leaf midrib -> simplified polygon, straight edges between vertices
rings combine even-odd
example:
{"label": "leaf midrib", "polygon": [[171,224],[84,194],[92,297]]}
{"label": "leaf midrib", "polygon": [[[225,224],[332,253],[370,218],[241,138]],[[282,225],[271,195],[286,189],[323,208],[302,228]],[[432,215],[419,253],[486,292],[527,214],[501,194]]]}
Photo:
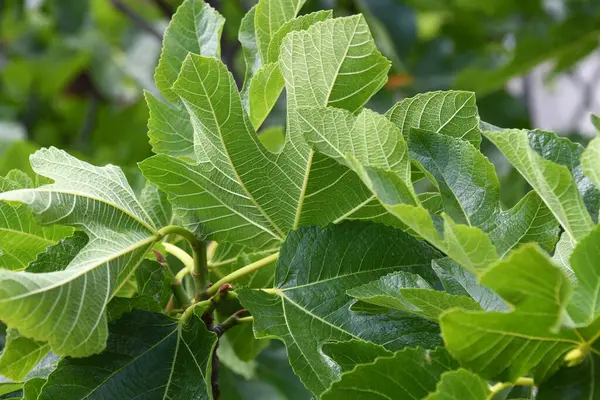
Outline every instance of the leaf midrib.
{"label": "leaf midrib", "polygon": [[[104,204],[119,211],[128,216],[135,221],[150,231],[151,233],[156,234],[158,233],[157,229],[151,226],[146,222],[136,215],[116,204],[108,201],[104,199],[75,191],[69,190],[62,190],[39,187],[41,188],[29,189],[21,189],[12,192],[32,192],[34,195],[39,192],[64,194],[73,196],[77,199],[78,198],[87,198]],[[26,203],[17,200],[19,203],[26,204]],[[2,197],[0,193],[0,200],[2,200]]]}
{"label": "leaf midrib", "polygon": [[[101,387],[114,377],[116,375],[129,366],[161,344],[177,332],[177,328],[171,332],[163,338],[149,348],[148,349],[132,359],[124,365],[116,370],[106,378],[84,397],[81,400],[87,399]],[[167,392],[168,388],[164,391]],[[176,355],[176,351],[174,354]]]}
{"label": "leaf midrib", "polygon": [[54,283],[49,286],[45,286],[36,290],[27,292],[20,295],[1,299],[0,304],[6,302],[13,301],[49,291],[69,283],[97,268],[126,254],[136,250],[144,245],[152,243],[159,239],[155,236],[151,236],[132,245],[118,252],[113,254],[109,257],[105,258],[86,268],[80,268],[58,271],[56,272],[77,271],[77,273],[70,275],[66,278]]}
{"label": "leaf midrib", "polygon": [[[274,222],[258,203],[254,197],[250,192],[244,183],[239,174],[234,163],[232,161],[224,139],[221,125],[216,116],[215,110],[212,103],[211,96],[208,92],[201,75],[197,68],[196,62],[191,62],[198,77],[198,81],[207,99],[209,99],[208,104],[214,121],[218,131],[219,138],[223,147],[225,155],[233,173],[234,173],[237,181],[240,186],[248,196],[248,197],[255,206],[259,212],[263,215],[278,234],[280,240],[283,240],[286,236],[282,229],[276,224]],[[226,80],[231,77],[227,75]],[[225,74],[229,75],[229,71]]]}

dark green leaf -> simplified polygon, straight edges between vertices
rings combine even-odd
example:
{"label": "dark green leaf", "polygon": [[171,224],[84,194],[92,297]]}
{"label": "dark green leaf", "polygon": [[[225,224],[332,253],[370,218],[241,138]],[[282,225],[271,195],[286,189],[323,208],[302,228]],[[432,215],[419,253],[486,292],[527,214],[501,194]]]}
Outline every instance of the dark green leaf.
{"label": "dark green leaf", "polygon": [[[304,228],[290,233],[282,249],[277,265],[274,289],[263,291],[244,289],[239,292],[241,303],[254,315],[254,329],[257,337],[277,337],[285,342],[293,368],[307,387],[315,393],[322,393],[331,382],[339,378],[339,371],[331,366],[319,349],[324,342],[357,339],[369,340],[393,350],[412,345],[431,346],[437,344],[438,338],[435,325],[416,316],[371,315],[350,310],[354,300],[346,294],[347,290],[361,285],[394,271],[405,271],[429,274],[431,259],[440,256],[433,249],[403,232],[382,225],[367,223],[347,222],[325,228]],[[409,253],[401,249],[411,248]]]}
{"label": "dark green leaf", "polygon": [[86,358],[65,358],[60,361],[55,371],[49,376],[40,396],[39,400],[73,399],[101,399],[117,397],[124,400],[140,398],[141,393],[145,399],[210,399],[211,354],[216,342],[215,334],[207,330],[201,319],[202,310],[196,309],[188,321],[184,324],[162,315],[144,311],[135,311],[110,324],[110,334],[106,350],[97,355]]}
{"label": "dark green leaf", "polygon": [[367,400],[391,399],[402,398],[420,399],[435,391],[438,380],[443,373],[457,367],[456,363],[443,348],[432,351],[415,348],[408,348],[394,354],[390,357],[378,357],[373,364],[360,365],[351,371],[343,374],[340,380],[336,382],[321,396],[321,400],[330,400],[356,398]]}

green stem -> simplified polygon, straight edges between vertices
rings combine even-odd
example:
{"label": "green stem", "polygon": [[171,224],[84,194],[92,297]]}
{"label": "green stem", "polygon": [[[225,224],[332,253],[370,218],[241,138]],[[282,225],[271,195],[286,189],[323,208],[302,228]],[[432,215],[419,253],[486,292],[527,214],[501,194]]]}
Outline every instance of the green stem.
{"label": "green stem", "polygon": [[487,400],[493,399],[496,395],[505,389],[509,387],[516,386],[534,386],[535,384],[533,378],[519,377],[514,383],[510,382],[501,382],[494,385],[489,388],[491,393]]}
{"label": "green stem", "polygon": [[200,300],[208,283],[207,249],[206,243],[202,241],[198,241],[191,244],[193,252],[194,267],[191,274],[195,283],[196,293],[195,297],[196,301]]}
{"label": "green stem", "polygon": [[186,239],[189,243],[192,249],[193,255],[193,267],[191,273],[192,277],[194,280],[196,291],[196,300],[198,300],[203,292],[207,285],[208,279],[207,254],[207,247],[205,242],[199,239],[191,232],[181,227],[174,225],[170,225],[159,230],[158,234],[161,238],[169,234],[176,234]]}
{"label": "green stem", "polygon": [[173,273],[168,265],[165,265],[165,269],[171,280],[170,285],[173,292],[174,297],[178,300],[181,306],[185,309],[191,305],[191,301],[188,296],[182,284],[181,280],[177,279]]}
{"label": "green stem", "polygon": [[193,313],[195,308],[198,307],[209,307],[212,301],[208,300],[198,302],[192,305],[186,309],[185,310],[180,318],[179,323],[181,324],[185,324],[185,323],[190,317]]}
{"label": "green stem", "polygon": [[277,260],[279,256],[279,252],[273,254],[241,268],[227,275],[218,281],[212,286],[205,291],[204,297],[210,297],[217,293],[217,292],[222,285],[229,283],[259,269],[269,265],[273,262]]}
{"label": "green stem", "polygon": [[167,252],[178,259],[184,264],[185,268],[178,272],[176,276],[178,279],[182,280],[185,275],[189,274],[193,270],[194,262],[193,258],[185,251],[179,247],[173,244],[166,242],[162,243]]}
{"label": "green stem", "polygon": [[251,316],[247,316],[249,317],[244,317],[238,318],[238,322],[239,324],[244,323],[252,323],[254,320],[255,319]]}

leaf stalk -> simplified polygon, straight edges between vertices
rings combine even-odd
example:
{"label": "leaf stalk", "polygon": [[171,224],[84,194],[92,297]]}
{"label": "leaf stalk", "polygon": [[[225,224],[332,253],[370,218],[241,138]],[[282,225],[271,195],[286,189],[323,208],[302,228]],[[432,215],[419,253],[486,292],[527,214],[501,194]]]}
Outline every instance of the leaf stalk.
{"label": "leaf stalk", "polygon": [[212,286],[206,290],[203,296],[204,298],[209,297],[215,295],[221,286],[227,283],[229,283],[246,275],[262,268],[269,265],[278,259],[280,253],[277,252],[245,266],[225,276],[217,282]]}
{"label": "leaf stalk", "polygon": [[[181,236],[189,242],[193,253],[191,274],[195,284],[196,294],[196,300],[199,300],[204,292],[208,282],[207,246],[205,242],[199,239],[191,232],[179,226],[171,225],[158,230],[158,234],[161,238],[169,234],[175,234]],[[188,271],[179,271],[184,275]],[[181,253],[178,254],[185,258]]]}
{"label": "leaf stalk", "polygon": [[525,377],[520,377],[514,382],[501,382],[494,385],[489,388],[491,393],[488,399],[492,399],[499,393],[503,390],[509,387],[514,386],[535,386],[534,379]]}

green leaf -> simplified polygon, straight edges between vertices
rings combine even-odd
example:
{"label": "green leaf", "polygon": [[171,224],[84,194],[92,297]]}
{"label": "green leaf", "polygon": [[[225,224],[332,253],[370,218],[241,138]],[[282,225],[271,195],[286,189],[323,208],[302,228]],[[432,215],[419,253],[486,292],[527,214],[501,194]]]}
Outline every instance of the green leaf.
{"label": "green leaf", "polygon": [[277,153],[282,149],[285,141],[285,130],[283,126],[271,126],[264,129],[259,133],[259,138],[260,142],[264,145],[266,149],[272,152]]}
{"label": "green leaf", "polygon": [[373,364],[360,365],[351,371],[343,374],[340,380],[334,383],[320,398],[324,400],[330,400],[354,398],[369,399],[384,399],[403,398],[421,399],[436,389],[436,383],[442,374],[457,367],[455,361],[451,359],[445,350],[440,348],[432,351],[415,348],[408,348],[395,353],[392,357],[378,357]]}
{"label": "green leaf", "polygon": [[165,33],[163,49],[155,75],[156,85],[165,98],[171,102],[177,104],[179,100],[178,96],[172,92],[171,88],[178,76],[180,69],[189,52],[209,57],[220,58],[220,39],[225,19],[216,11],[202,0],[186,0],[173,16],[170,24]]}
{"label": "green leaf", "polygon": [[557,242],[560,228],[554,216],[535,191],[530,191],[513,207],[509,210],[496,212],[490,220],[486,221],[482,228],[489,236],[492,242],[500,255],[504,255],[511,249],[515,247],[519,244],[528,243],[537,243],[540,247],[549,252],[553,250]]}
{"label": "green leaf", "polygon": [[598,268],[598,260],[600,260],[600,225],[597,225],[590,234],[581,240],[574,249],[570,257],[570,265],[577,281],[571,302],[568,308],[569,316],[573,319],[576,324],[584,326],[593,322],[600,314],[600,268]]}
{"label": "green leaf", "polygon": [[[178,80],[173,87],[174,93],[178,93],[190,115],[194,129],[195,162],[161,155],[145,160],[141,165],[144,175],[166,193],[188,229],[213,240],[236,243],[255,248],[271,248],[283,241],[288,231],[307,224],[326,224],[340,219],[370,198],[368,192],[347,169],[321,156],[315,156],[299,133],[290,125],[283,150],[278,154],[269,153],[260,143],[247,120],[235,82],[223,64],[211,58],[190,55],[184,64]],[[340,107],[360,107],[384,82],[389,63],[375,49],[366,24],[360,16],[325,21],[312,26],[308,30],[292,32],[284,41],[281,62],[287,69],[284,76],[294,70],[293,75],[315,74],[307,70],[304,61],[296,58],[299,51],[309,57],[318,57],[324,68],[335,68],[336,73],[321,75],[314,89],[324,93],[320,100],[323,106],[335,103]],[[306,94],[297,87],[288,86],[288,101],[295,105]],[[335,61],[327,53],[335,37],[337,51],[344,50]],[[344,100],[341,95],[355,90],[359,91]],[[315,48],[312,36],[324,39]],[[367,62],[373,62],[373,68],[363,71]],[[305,103],[314,105],[312,93]],[[341,41],[337,40],[349,32],[353,34]],[[364,56],[359,63],[353,62],[354,58]],[[288,118],[289,125],[295,123]]]}
{"label": "green leaf", "polygon": [[600,192],[586,175],[581,162],[582,157],[585,149],[581,144],[573,142],[565,137],[559,137],[556,133],[538,130],[533,130],[529,132],[529,141],[531,148],[544,158],[557,164],[566,166],[573,176],[577,185],[577,188],[581,195],[588,211],[595,222],[598,217],[598,212],[600,208]]}
{"label": "green leaf", "polygon": [[[594,184],[597,189],[600,189],[600,136],[590,141],[587,147],[581,155],[581,163],[583,172]],[[596,117],[599,122],[600,127],[600,118]]]}
{"label": "green leaf", "polygon": [[600,357],[596,354],[591,354],[580,364],[573,367],[566,367],[561,369],[550,379],[540,385],[536,399],[543,400],[567,400],[590,399],[595,399],[600,397],[600,367],[599,369]]}
{"label": "green leaf", "polygon": [[[290,32],[297,31],[302,31],[307,29],[316,23],[328,19],[332,18],[332,10],[322,10],[316,12],[300,16],[289,20],[273,33],[270,40],[266,59],[264,61],[265,64],[270,63],[276,63],[279,59],[281,46],[285,38]],[[261,1],[265,4],[265,0]]]}
{"label": "green leaf", "polygon": [[556,164],[542,157],[530,147],[530,132],[523,130],[508,130],[501,132],[484,132],[485,136],[493,142],[535,190],[567,232],[573,241],[577,241],[590,232],[594,225],[590,216],[587,211],[574,179],[569,170],[566,166]]}
{"label": "green leaf", "polygon": [[475,96],[474,92],[456,91],[440,91],[421,94],[403,100],[391,108],[386,115],[401,131],[407,138],[412,128],[419,128],[424,130],[462,139],[471,143],[478,149],[481,142],[481,132],[479,128],[480,121],[475,101]]}
{"label": "green leaf", "polygon": [[512,312],[480,312],[457,310],[450,310],[441,316],[442,333],[448,350],[464,366],[486,378],[504,381],[512,381],[531,372],[536,382],[540,382],[555,372],[562,362],[563,355],[579,343],[580,337],[575,331],[559,330],[571,292],[571,285],[559,268],[552,264],[549,258],[533,245],[523,245],[481,275],[480,279],[482,283],[497,293],[513,307]]}
{"label": "green leaf", "polygon": [[[27,206],[23,205],[0,202],[0,268],[16,271],[25,269],[36,257],[50,246],[54,245],[60,240],[73,232],[72,228],[61,226],[42,226],[36,221],[32,212]],[[31,187],[30,179],[23,173],[15,170],[4,178],[0,178],[0,192],[4,192]]]}
{"label": "green leaf", "polygon": [[348,372],[355,368],[357,365],[373,363],[378,357],[392,356],[393,352],[386,350],[384,346],[361,340],[353,339],[348,341],[334,342],[327,342],[322,345],[322,351],[338,365],[342,372]]}
{"label": "green leaf", "polygon": [[159,312],[163,311],[171,295],[170,280],[165,272],[165,268],[156,262],[151,260],[145,259],[136,270],[134,280],[137,292],[132,298],[115,297],[109,302],[107,308],[108,319],[112,321],[119,318],[124,314],[136,310],[141,310]]}
{"label": "green leaf", "polygon": [[46,249],[46,251],[38,255],[38,257],[24,270],[27,272],[38,273],[42,273],[60,271],[64,270],[71,262],[81,250],[85,247],[88,242],[88,238],[82,231],[77,231],[72,235],[62,240],[57,244]]}
{"label": "green leaf", "polygon": [[175,157],[186,157],[190,159],[195,159],[193,144],[193,128],[185,110],[170,105],[158,99],[148,92],[144,92],[149,111],[148,130],[149,143],[152,147],[153,152],[157,154],[166,154]]}
{"label": "green leaf", "polygon": [[246,68],[242,93],[244,93],[244,98],[247,98],[247,93],[251,78],[255,75],[258,70],[262,65],[262,61],[259,54],[254,22],[256,14],[256,10],[257,6],[255,5],[248,11],[241,21],[238,35],[238,39],[241,45]]}
{"label": "green leaf", "polygon": [[23,383],[4,382],[0,382],[0,395],[10,394],[14,392],[17,392],[22,389],[23,385]]}
{"label": "green leaf", "polygon": [[[372,95],[378,91],[386,82],[390,63],[376,48],[364,18],[360,15],[343,18],[337,18],[318,23],[306,30],[293,32],[286,36],[281,47],[280,67],[286,83],[288,102],[288,108],[319,106],[331,106],[348,110],[354,112],[360,109]],[[312,59],[312,63],[306,63],[307,59]]]}
{"label": "green leaf", "polygon": [[455,371],[450,371],[442,374],[435,393],[430,394],[423,400],[454,400],[458,399],[465,400],[486,400],[490,398],[490,392],[488,384],[485,380],[469,371],[461,368]]}
{"label": "green leaf", "polygon": [[38,400],[53,400],[59,398],[71,399],[110,398],[117,392],[122,400],[139,398],[140,390],[144,392],[144,399],[211,399],[210,389],[211,355],[216,343],[216,335],[208,331],[201,319],[202,310],[197,308],[185,324],[162,315],[143,311],[136,311],[110,324],[110,336],[107,348],[102,353],[86,358],[63,358],[50,376]]}
{"label": "green leaf", "polygon": [[481,308],[487,311],[503,311],[507,310],[506,304],[498,295],[488,288],[480,284],[478,277],[474,274],[461,267],[448,257],[432,261],[432,267],[439,278],[446,292],[456,295],[465,296],[470,296],[479,304]]}
{"label": "green leaf", "polygon": [[41,392],[43,386],[46,382],[46,379],[42,378],[33,378],[26,381],[23,387],[23,400],[37,400]]}
{"label": "green leaf", "polygon": [[[255,71],[249,83],[247,91],[243,90],[242,95],[243,101],[247,106],[248,113],[253,126],[257,130],[262,124],[276,103],[284,87],[285,82],[279,68],[279,57],[281,44],[286,35],[293,31],[306,30],[317,22],[331,18],[332,11],[320,11],[289,20],[278,29],[273,35],[270,42],[267,59],[263,61],[263,65]],[[270,2],[262,0],[264,4]]]}
{"label": "green leaf", "polygon": [[31,370],[47,355],[50,350],[50,346],[46,343],[40,342],[21,336],[17,330],[8,328],[6,338],[6,344],[0,356],[0,375],[16,381],[20,381],[24,379]]}
{"label": "green leaf", "polygon": [[[433,346],[438,342],[435,325],[416,316],[404,315],[371,315],[351,310],[351,306],[357,301],[345,294],[349,290],[394,271],[402,270],[431,276],[429,265],[439,254],[428,246],[405,233],[382,225],[368,223],[346,222],[324,228],[310,227],[291,232],[281,250],[276,269],[275,288],[267,291],[242,289],[239,294],[242,305],[254,315],[254,331],[257,338],[275,337],[285,342],[292,367],[306,386],[316,394],[323,392],[331,382],[339,378],[339,371],[331,365],[319,350],[324,342],[362,339],[385,345],[392,350],[411,345]],[[410,253],[400,250],[411,247]]]}
{"label": "green leaf", "polygon": [[[498,258],[497,251],[486,234],[478,228],[454,223],[449,217],[445,216],[441,219],[436,216],[432,217],[427,210],[420,206],[402,204],[407,190],[407,183],[391,171],[387,171],[379,168],[369,167],[363,167],[357,163],[354,168],[362,179],[384,205],[387,210],[420,236],[459,263],[462,267],[475,274],[493,264]],[[438,228],[444,232],[442,237]]]}
{"label": "green leaf", "polygon": [[170,203],[168,201],[166,194],[162,192],[154,185],[148,182],[147,182],[142,190],[140,198],[140,202],[142,206],[147,212],[152,221],[154,221],[157,226],[164,227],[172,224],[174,218]]}
{"label": "green leaf", "polygon": [[252,78],[249,85],[248,92],[248,108],[250,120],[254,129],[258,130],[269,114],[279,97],[284,87],[284,81],[279,68],[279,63],[275,62],[267,64],[260,68]]}
{"label": "green leaf", "polygon": [[18,329],[21,334],[36,340],[48,342],[53,352],[63,355],[84,356],[99,352],[104,348],[107,336],[106,304],[133,273],[148,251],[161,238],[157,234],[157,227],[135,197],[121,170],[113,166],[98,167],[82,162],[55,148],[39,150],[31,159],[33,169],[40,175],[53,179],[54,183],[34,189],[22,189],[0,194],[0,199],[27,203],[43,224],[58,223],[80,227],[91,240],[62,271],[44,273],[16,272],[0,270],[0,317],[8,326]]}
{"label": "green leaf", "polygon": [[600,118],[598,115],[592,114],[591,117],[591,121],[594,126],[599,133],[600,131]]}
{"label": "green leaf", "polygon": [[260,56],[263,63],[267,63],[269,46],[272,38],[279,29],[287,22],[296,17],[306,0],[260,0],[255,8],[254,23],[257,47]]}
{"label": "green leaf", "polygon": [[481,226],[492,217],[499,207],[499,183],[494,167],[485,156],[467,142],[448,136],[411,127],[409,136],[410,140],[409,146],[411,157],[435,178],[444,206],[445,211],[455,222],[475,226]]}
{"label": "green leaf", "polygon": [[454,295],[441,291],[433,290],[429,284],[418,275],[402,272],[396,272],[385,276],[361,286],[348,290],[349,295],[363,301],[380,306],[413,313],[434,321],[438,320],[442,312],[455,307],[471,310],[481,310],[478,304],[469,297]]}
{"label": "green leaf", "polygon": [[[356,162],[367,163],[372,166],[393,170],[404,181],[410,182],[411,171],[407,145],[399,130],[383,116],[364,108],[357,117],[348,111],[331,107],[324,108],[310,107],[304,107],[296,110],[296,128],[317,151],[335,160],[339,163],[351,167]],[[370,219],[375,216],[379,216],[378,222],[384,222],[389,225],[393,225],[395,219],[388,216],[386,211],[375,197],[371,196],[335,221],[343,219]],[[416,204],[416,195],[411,186],[402,192],[402,201],[411,204]]]}

